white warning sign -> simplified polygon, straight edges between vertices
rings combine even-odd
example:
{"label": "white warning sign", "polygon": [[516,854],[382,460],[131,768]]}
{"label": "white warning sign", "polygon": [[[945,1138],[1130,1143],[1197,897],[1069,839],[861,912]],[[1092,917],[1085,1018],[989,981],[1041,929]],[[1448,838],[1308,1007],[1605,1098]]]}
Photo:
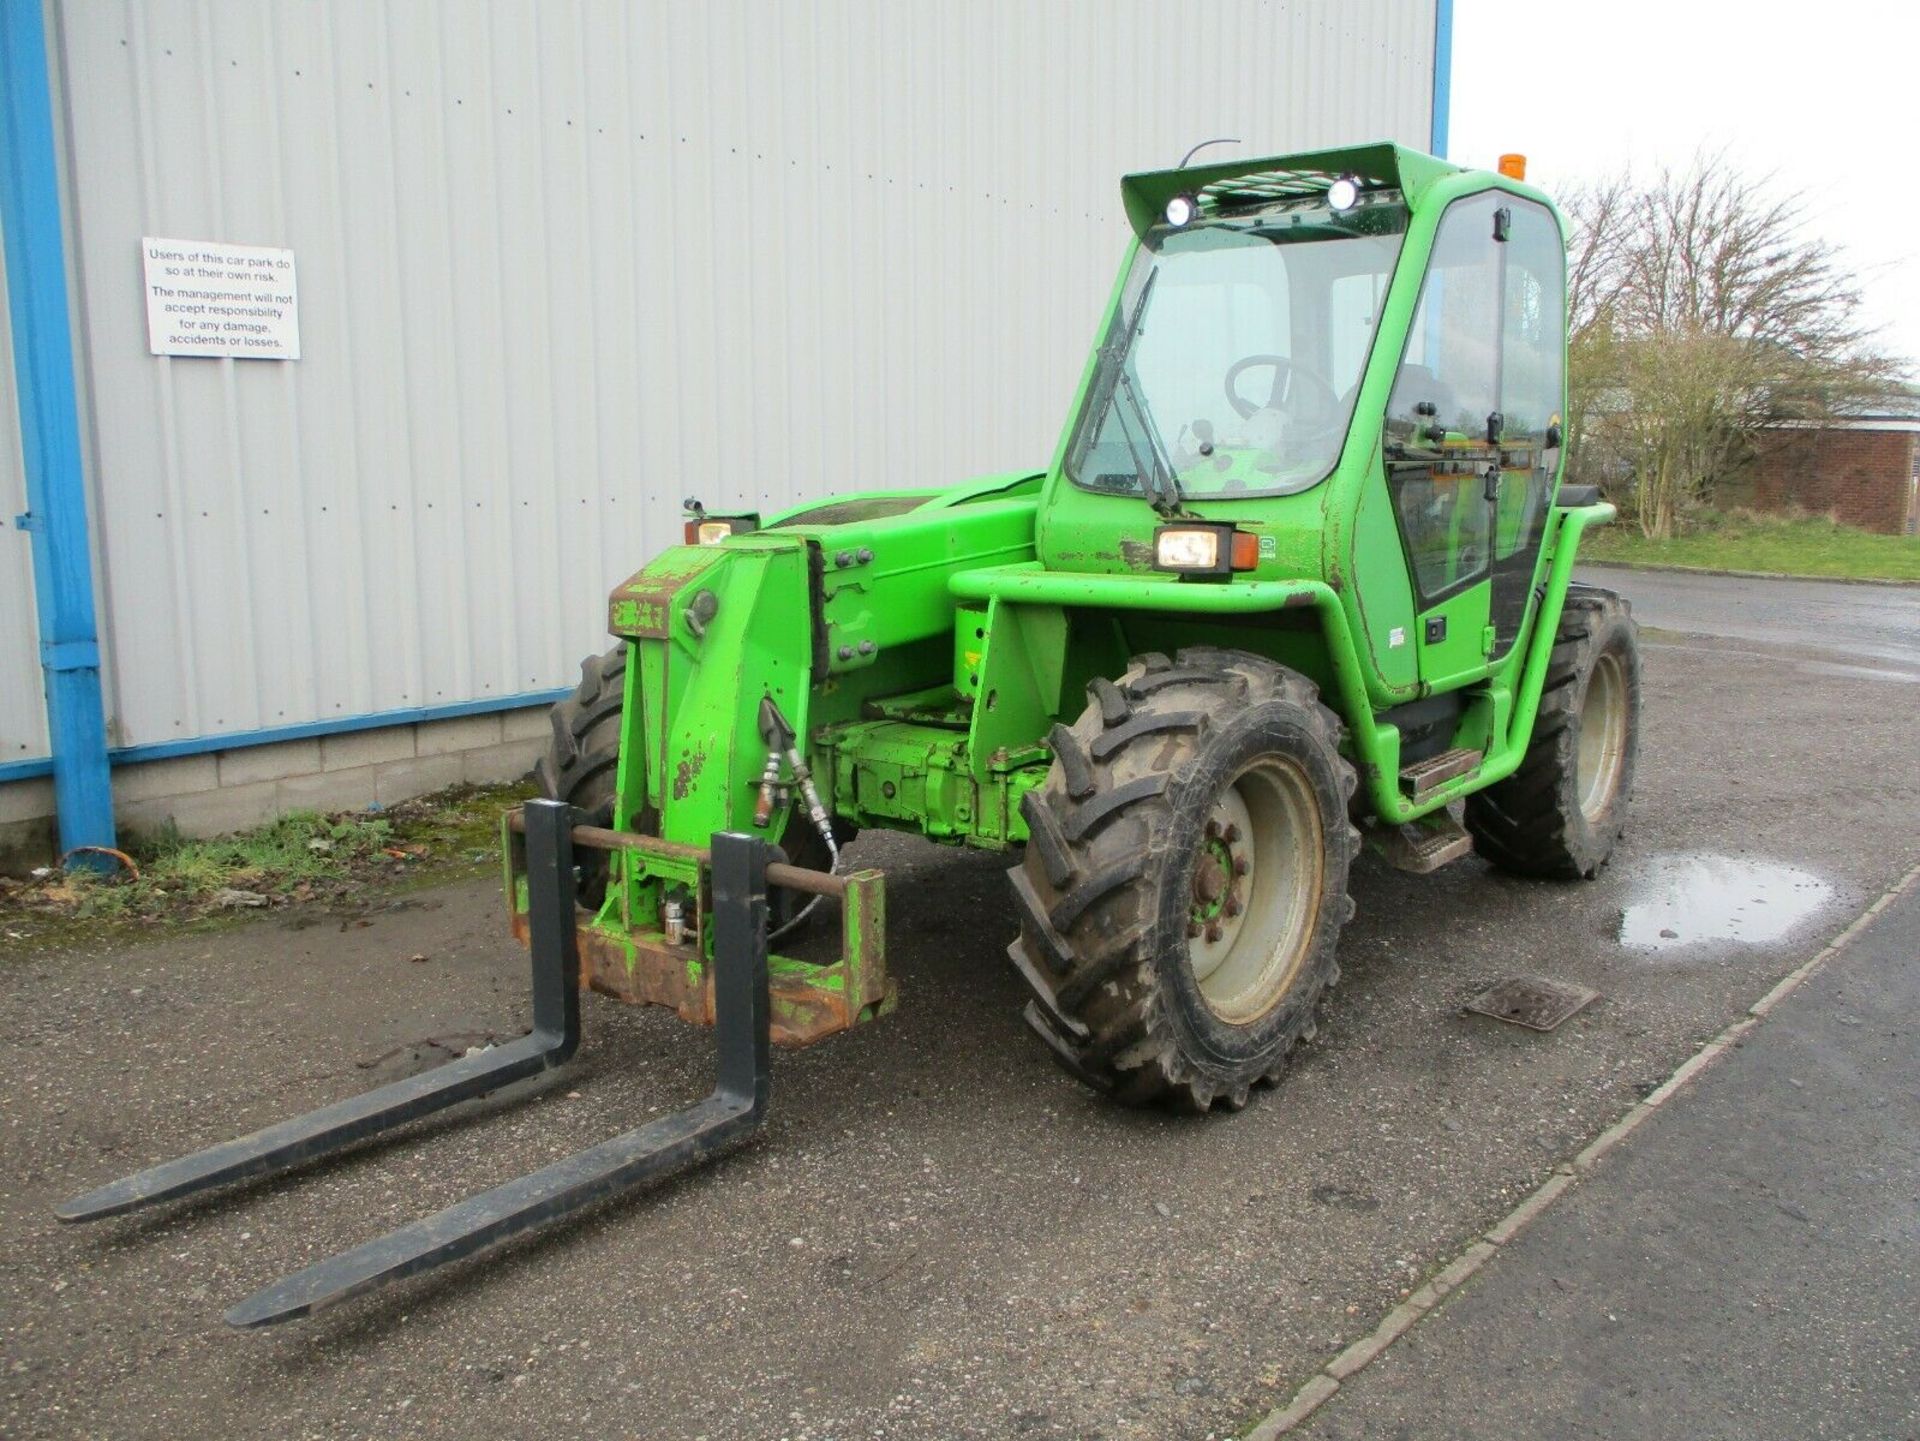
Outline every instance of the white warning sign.
{"label": "white warning sign", "polygon": [[142,240],[150,352],[154,355],[299,359],[300,352],[294,255],[292,250],[146,237]]}

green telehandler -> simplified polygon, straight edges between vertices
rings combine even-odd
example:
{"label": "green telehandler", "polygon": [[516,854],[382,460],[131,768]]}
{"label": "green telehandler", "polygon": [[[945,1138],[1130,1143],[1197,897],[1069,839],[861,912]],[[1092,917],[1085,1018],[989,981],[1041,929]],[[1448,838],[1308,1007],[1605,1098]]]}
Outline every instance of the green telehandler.
{"label": "green telehandler", "polygon": [[[720,1082],[703,1102],[282,1280],[227,1313],[237,1326],[273,1322],[469,1252],[721,1149],[758,1126],[768,1102],[769,1045],[805,1045],[884,1015],[897,998],[885,965],[882,877],[842,862],[855,833],[881,827],[1010,855],[1009,958],[1032,993],[1024,1018],[1072,1075],[1126,1103],[1236,1109],[1280,1075],[1335,978],[1352,861],[1365,840],[1400,867],[1423,873],[1472,852],[1520,876],[1592,877],[1617,844],[1634,776],[1640,684],[1635,628],[1623,599],[1570,581],[1581,532],[1615,515],[1590,489],[1561,485],[1566,344],[1565,235],[1552,204],[1521,180],[1378,145],[1129,175],[1121,188],[1134,236],[1052,463],[954,486],[845,494],[775,514],[716,513],[688,500],[685,538],[612,592],[612,650],[585,663],[577,693],[556,707],[538,800],[507,817],[504,864],[513,928],[531,947],[535,1026],[526,1038],[108,1186],[59,1210],[82,1220],[290,1166],[566,1060],[578,1041],[581,985],[716,1026]],[[838,904],[838,954],[775,954],[825,901]]]}

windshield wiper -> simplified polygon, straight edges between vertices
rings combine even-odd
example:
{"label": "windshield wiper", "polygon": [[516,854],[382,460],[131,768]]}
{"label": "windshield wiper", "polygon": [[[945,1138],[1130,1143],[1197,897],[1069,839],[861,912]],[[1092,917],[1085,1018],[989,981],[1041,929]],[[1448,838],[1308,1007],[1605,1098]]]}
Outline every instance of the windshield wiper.
{"label": "windshield wiper", "polygon": [[1123,365],[1117,377],[1116,392],[1123,389],[1143,432],[1147,447],[1149,465],[1143,468],[1123,418],[1115,411],[1116,419],[1121,419],[1122,429],[1138,475],[1149,494],[1150,504],[1163,515],[1170,516],[1180,511],[1183,495],[1162,441],[1149,413],[1141,402]]}
{"label": "windshield wiper", "polygon": [[[1094,412],[1097,418],[1085,431],[1088,446],[1109,414],[1118,423],[1135,470],[1135,476],[1156,511],[1170,515],[1181,509],[1182,493],[1156,427],[1127,374],[1127,362],[1160,270],[1151,270],[1120,334],[1101,351],[1103,363],[1114,367],[1105,393]],[[1123,390],[1146,443],[1146,461],[1125,417],[1115,405]],[[1086,448],[1083,444],[1079,460],[1083,461]]]}

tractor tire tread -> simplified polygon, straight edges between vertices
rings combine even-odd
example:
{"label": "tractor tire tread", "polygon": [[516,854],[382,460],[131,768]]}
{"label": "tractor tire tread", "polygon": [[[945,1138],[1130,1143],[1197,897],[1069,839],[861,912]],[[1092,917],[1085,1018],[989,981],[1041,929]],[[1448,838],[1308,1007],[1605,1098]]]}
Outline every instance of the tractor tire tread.
{"label": "tractor tire tread", "polygon": [[1100,707],[1104,723],[1109,727],[1119,725],[1127,719],[1132,711],[1132,705],[1127,696],[1106,677],[1096,677],[1088,682],[1087,691],[1090,699]]}
{"label": "tractor tire tread", "polygon": [[1110,892],[1138,878],[1148,867],[1149,855],[1143,851],[1119,859],[1091,873],[1088,878],[1067,892],[1049,911],[1048,918],[1056,930],[1063,933],[1071,928],[1085,911]]}
{"label": "tractor tire tread", "polygon": [[[1591,878],[1607,863],[1619,838],[1632,783],[1640,685],[1637,643],[1629,604],[1613,592],[1577,583],[1570,585],[1559,620],[1528,751],[1513,775],[1467,798],[1464,821],[1478,852],[1498,868],[1522,876],[1568,880]],[[1623,659],[1628,691],[1628,752],[1613,803],[1595,825],[1582,814],[1575,795],[1580,715],[1589,678],[1602,652],[1613,647]]]}
{"label": "tractor tire tread", "polygon": [[1125,692],[1135,700],[1143,700],[1158,691],[1172,686],[1197,683],[1205,684],[1217,678],[1212,671],[1183,663],[1173,668],[1156,672],[1143,673],[1127,683]]}
{"label": "tractor tire tread", "polygon": [[1020,946],[1016,942],[1008,947],[1009,959],[1027,982],[1034,995],[1034,1000],[1030,1004],[1039,1006],[1049,1026],[1063,1037],[1078,1042],[1084,1042],[1090,1037],[1085,1025],[1066,1016],[1055,996],[1051,983],[1035,969]]}
{"label": "tractor tire tread", "polygon": [[1089,746],[1091,758],[1096,761],[1108,761],[1124,746],[1141,737],[1176,730],[1203,731],[1208,723],[1207,713],[1199,710],[1139,713],[1123,724],[1106,731]]}
{"label": "tractor tire tread", "polygon": [[1056,723],[1049,733],[1048,744],[1063,773],[1067,793],[1077,799],[1090,795],[1095,785],[1092,762],[1076,736],[1066,726]]}
{"label": "tractor tire tread", "polygon": [[1070,813],[1065,827],[1067,840],[1075,842],[1081,841],[1105,820],[1136,802],[1163,793],[1168,783],[1168,777],[1164,774],[1142,776],[1103,792],[1099,792],[1081,803]]}
{"label": "tractor tire tread", "polygon": [[1053,809],[1045,805],[1032,790],[1022,797],[1021,810],[1029,830],[1029,845],[1038,849],[1051,884],[1057,888],[1064,888],[1075,874],[1074,860],[1061,824]]}
{"label": "tractor tire tread", "polygon": [[[1296,1045],[1316,1032],[1316,1005],[1339,974],[1332,952],[1341,924],[1353,914],[1344,875],[1361,842],[1343,807],[1358,785],[1355,767],[1337,752],[1345,729],[1310,679],[1262,657],[1217,646],[1182,648],[1172,660],[1160,652],[1137,656],[1120,678],[1088,685],[1089,707],[1072,726],[1056,725],[1048,738],[1056,760],[1052,776],[1021,801],[1030,836],[1027,861],[1009,872],[1022,929],[1009,954],[1033,993],[1025,1018],[1066,1071],[1125,1104],[1238,1109],[1254,1088],[1279,1080]],[[1291,995],[1308,998],[1288,1015],[1278,1046],[1243,1065],[1203,1074],[1180,1049],[1154,959],[1155,921],[1141,881],[1163,870],[1168,857],[1156,847],[1157,827],[1175,803],[1168,791],[1181,767],[1200,753],[1208,735],[1250,703],[1286,700],[1333,762],[1332,783],[1343,801],[1326,841],[1333,877],[1322,899],[1330,903],[1314,950]],[[1109,690],[1128,703],[1113,705]]]}
{"label": "tractor tire tread", "polygon": [[1027,930],[1031,930],[1052,969],[1063,972],[1070,968],[1072,961],[1071,948],[1054,927],[1048,914],[1047,905],[1018,867],[1008,873],[1017,905],[1023,913],[1023,938]]}

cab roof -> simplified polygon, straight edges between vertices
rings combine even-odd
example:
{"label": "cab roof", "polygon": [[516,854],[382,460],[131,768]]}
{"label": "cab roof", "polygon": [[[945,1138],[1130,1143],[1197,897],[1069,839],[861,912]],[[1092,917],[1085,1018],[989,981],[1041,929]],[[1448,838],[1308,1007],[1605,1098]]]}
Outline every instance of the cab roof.
{"label": "cab roof", "polygon": [[1366,188],[1398,188],[1415,207],[1434,182],[1463,169],[1444,160],[1389,142],[1378,142],[1365,145],[1130,174],[1122,179],[1122,196],[1131,226],[1141,235],[1160,221],[1167,202],[1178,194],[1193,194],[1204,217],[1239,205],[1321,194],[1340,176],[1354,176]]}

